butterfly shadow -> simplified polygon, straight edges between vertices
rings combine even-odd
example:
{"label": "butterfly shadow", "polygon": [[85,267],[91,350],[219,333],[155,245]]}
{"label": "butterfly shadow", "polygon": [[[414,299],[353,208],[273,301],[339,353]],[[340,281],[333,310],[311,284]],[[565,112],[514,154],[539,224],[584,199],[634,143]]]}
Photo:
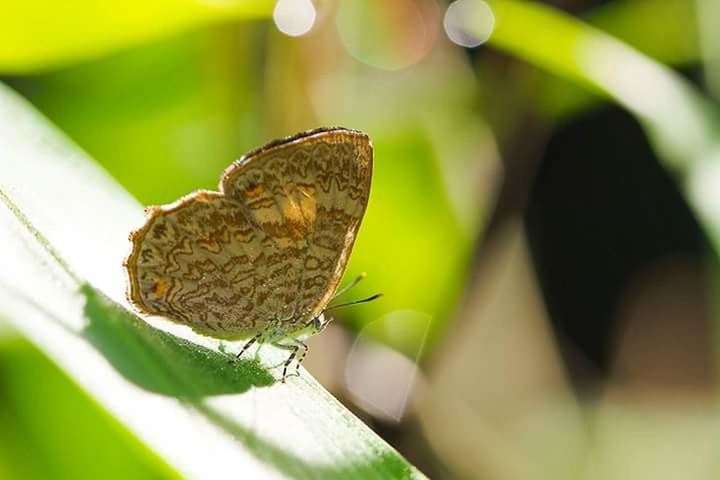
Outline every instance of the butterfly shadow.
{"label": "butterfly shadow", "polygon": [[231,363],[230,356],[201,346],[153,327],[88,284],[83,284],[79,289],[85,300],[83,312],[88,322],[81,333],[108,361],[125,379],[148,391],[192,401],[209,396],[242,393],[253,387],[268,387],[277,381],[257,359],[240,359]]}
{"label": "butterfly shadow", "polygon": [[253,387],[267,387],[277,381],[256,359],[242,359],[230,364],[228,355],[209,349],[155,328],[87,284],[83,284],[80,290],[85,299],[84,314],[89,322],[80,334],[96,347],[123,377],[146,390],[178,398],[188,403],[219,428],[226,432],[258,459],[289,478],[300,479],[324,478],[329,480],[373,478],[380,474],[385,478],[413,478],[411,468],[401,456],[392,450],[333,464],[316,464],[263,438],[251,429],[202,400],[209,396],[244,392]]}

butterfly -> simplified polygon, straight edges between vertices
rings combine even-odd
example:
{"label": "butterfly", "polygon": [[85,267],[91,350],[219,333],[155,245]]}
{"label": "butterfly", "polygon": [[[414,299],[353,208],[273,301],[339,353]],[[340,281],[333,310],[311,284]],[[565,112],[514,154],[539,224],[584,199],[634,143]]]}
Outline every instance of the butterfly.
{"label": "butterfly", "polygon": [[[197,190],[167,205],[147,207],[145,224],[130,234],[132,249],[124,264],[128,280],[127,300],[141,313],[164,316],[201,334],[228,340],[249,339],[237,356],[242,355],[253,343],[269,343],[292,352],[283,367],[283,383],[293,359],[297,359],[296,372],[309,349],[303,339],[324,329],[328,322],[324,315],[331,300],[348,289],[336,292],[344,272],[368,202],[373,166],[373,146],[366,133],[343,128],[320,128],[271,142],[245,155],[226,169],[222,176],[218,191]],[[374,300],[376,295],[350,304]],[[357,283],[359,276],[348,288]]]}

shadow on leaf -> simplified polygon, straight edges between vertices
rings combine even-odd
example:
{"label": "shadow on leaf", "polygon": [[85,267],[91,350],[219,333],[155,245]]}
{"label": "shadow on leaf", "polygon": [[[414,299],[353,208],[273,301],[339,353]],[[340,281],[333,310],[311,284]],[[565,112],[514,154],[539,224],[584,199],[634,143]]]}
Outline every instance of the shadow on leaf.
{"label": "shadow on leaf", "polygon": [[147,390],[184,399],[221,429],[229,433],[257,458],[291,478],[302,479],[319,478],[332,479],[374,478],[381,474],[383,478],[413,478],[413,471],[400,455],[392,451],[384,451],[371,459],[332,465],[320,465],[312,464],[260,437],[234,420],[205,404],[201,398],[214,395],[246,392],[251,386],[270,386],[276,381],[256,360],[243,360],[230,364],[226,355],[206,348],[154,328],[85,283],[80,290],[86,300],[84,312],[89,322],[82,333],[126,379]]}
{"label": "shadow on leaf", "polygon": [[207,396],[245,392],[252,386],[268,386],[274,384],[276,379],[255,359],[243,359],[230,364],[228,356],[175,336],[151,326],[87,284],[83,284],[80,291],[85,298],[84,313],[89,322],[82,332],[83,336],[94,345],[123,377],[146,390],[183,399],[197,399]]}
{"label": "shadow on leaf", "polygon": [[[89,323],[79,334],[91,343],[124,378],[143,389],[183,400],[240,443],[255,457],[290,478],[300,479],[321,478],[332,480],[337,479],[396,478],[401,479],[422,478],[397,452],[372,445],[362,450],[375,452],[371,458],[361,456],[356,459],[334,464],[316,464],[275,445],[221,412],[208,406],[202,399],[207,396],[245,392],[252,386],[262,387],[272,385],[276,380],[255,360],[242,360],[233,364],[228,364],[228,356],[154,328],[87,284],[82,284],[80,291],[85,300],[84,314]],[[23,298],[29,305],[38,309],[62,327],[67,328],[65,324],[32,300]],[[78,334],[70,328],[69,333]]]}

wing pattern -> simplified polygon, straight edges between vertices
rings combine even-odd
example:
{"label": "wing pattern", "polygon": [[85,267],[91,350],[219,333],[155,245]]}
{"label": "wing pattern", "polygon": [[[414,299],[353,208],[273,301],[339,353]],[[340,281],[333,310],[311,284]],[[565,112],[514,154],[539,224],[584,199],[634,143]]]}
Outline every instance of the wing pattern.
{"label": "wing pattern", "polygon": [[191,327],[201,333],[220,338],[237,339],[251,336],[273,322],[289,334],[298,330],[326,307],[336,289],[345,269],[354,240],[368,201],[372,169],[372,147],[368,137],[360,132],[337,128],[315,130],[269,144],[248,154],[227,169],[222,178],[219,192],[197,191],[169,205],[148,208],[146,224],[131,234],[132,251],[125,263],[129,280],[128,297],[142,312],[163,316]]}

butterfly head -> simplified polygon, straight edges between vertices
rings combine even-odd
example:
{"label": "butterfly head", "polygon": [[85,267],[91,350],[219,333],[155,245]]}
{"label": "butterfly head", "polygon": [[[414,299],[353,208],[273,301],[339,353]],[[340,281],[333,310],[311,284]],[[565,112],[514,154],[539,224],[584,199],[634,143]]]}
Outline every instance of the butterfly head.
{"label": "butterfly head", "polygon": [[368,298],[360,300],[337,305],[333,305],[326,308],[318,315],[312,318],[306,325],[305,331],[310,335],[314,335],[323,331],[332,320],[332,317],[326,317],[325,312],[335,308],[364,303],[374,300],[382,296],[382,294],[377,294]]}
{"label": "butterfly head", "polygon": [[330,322],[333,318],[326,318],[324,312],[315,317],[314,317],[310,323],[311,331],[312,335],[322,332]]}

